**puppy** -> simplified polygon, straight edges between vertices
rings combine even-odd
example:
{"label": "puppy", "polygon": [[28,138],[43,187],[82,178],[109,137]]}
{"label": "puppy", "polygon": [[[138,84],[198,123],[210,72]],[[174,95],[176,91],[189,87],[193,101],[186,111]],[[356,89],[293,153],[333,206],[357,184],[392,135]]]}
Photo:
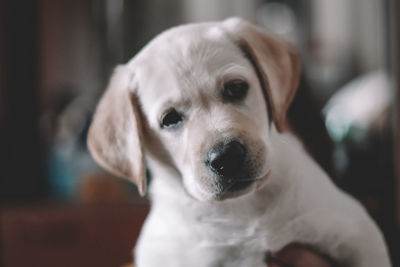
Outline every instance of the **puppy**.
{"label": "puppy", "polygon": [[297,88],[299,76],[299,57],[290,45],[267,34],[257,27],[238,18],[232,18],[221,22],[192,24],[176,27],[159,35],[128,63],[117,67],[99,104],[89,131],[88,146],[95,159],[105,168],[136,183],[142,196],[146,193],[145,164],[150,168],[153,177],[149,189],[152,206],[135,250],[135,259],[137,267],[180,266],[186,267],[223,266],[266,266],[265,257],[267,252],[275,252],[291,243],[300,243],[315,247],[344,266],[390,266],[388,254],[382,235],[360,204],[334,186],[327,175],[306,152],[301,143],[292,133],[286,119],[286,113]]}

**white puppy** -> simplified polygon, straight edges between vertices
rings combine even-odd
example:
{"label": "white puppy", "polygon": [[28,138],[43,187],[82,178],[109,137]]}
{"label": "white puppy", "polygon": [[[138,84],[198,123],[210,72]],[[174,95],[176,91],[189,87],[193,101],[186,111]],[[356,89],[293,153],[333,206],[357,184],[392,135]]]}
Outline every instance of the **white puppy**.
{"label": "white puppy", "polygon": [[260,29],[238,18],[233,18],[221,22],[193,24],[173,28],[158,36],[127,64],[118,66],[98,107],[89,132],[88,143],[94,158],[107,169],[116,174],[130,179],[137,184],[142,195],[146,193],[145,162],[151,171],[153,178],[149,188],[152,204],[150,213],[145,223],[135,251],[136,266],[143,267],[266,266],[264,260],[267,251],[276,251],[293,242],[311,245],[331,257],[344,266],[360,267],[364,266],[390,266],[388,254],[382,235],[360,204],[334,186],[327,175],[306,152],[299,140],[292,134],[286,119],[286,113],[297,88],[299,76],[299,58],[291,46],[266,34]]}

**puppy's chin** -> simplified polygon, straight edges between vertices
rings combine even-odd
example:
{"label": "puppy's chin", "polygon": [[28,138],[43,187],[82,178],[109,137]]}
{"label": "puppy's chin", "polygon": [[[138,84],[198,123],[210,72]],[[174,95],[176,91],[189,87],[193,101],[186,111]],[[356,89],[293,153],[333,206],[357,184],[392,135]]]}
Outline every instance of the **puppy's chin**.
{"label": "puppy's chin", "polygon": [[269,172],[261,178],[250,180],[242,181],[238,181],[232,184],[232,186],[225,190],[221,190],[220,186],[218,184],[208,185],[210,186],[198,185],[191,189],[186,187],[186,191],[189,196],[199,201],[206,202],[219,202],[230,199],[238,198],[242,196],[251,194],[255,192],[264,187],[268,180]]}

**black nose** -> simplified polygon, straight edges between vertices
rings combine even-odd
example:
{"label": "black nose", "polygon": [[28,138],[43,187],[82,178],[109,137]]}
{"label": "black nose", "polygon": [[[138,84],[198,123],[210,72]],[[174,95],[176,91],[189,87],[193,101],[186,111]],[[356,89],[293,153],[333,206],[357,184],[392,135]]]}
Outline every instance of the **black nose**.
{"label": "black nose", "polygon": [[246,149],[240,142],[233,140],[228,142],[222,142],[217,144],[208,151],[206,163],[208,166],[214,173],[223,178],[229,177],[230,178],[236,178],[244,174],[245,168]]}

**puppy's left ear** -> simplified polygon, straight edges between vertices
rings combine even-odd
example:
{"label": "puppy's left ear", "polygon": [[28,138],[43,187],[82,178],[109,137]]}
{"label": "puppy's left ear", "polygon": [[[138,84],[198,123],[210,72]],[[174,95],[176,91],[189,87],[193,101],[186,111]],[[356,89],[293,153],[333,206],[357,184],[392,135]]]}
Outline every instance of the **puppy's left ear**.
{"label": "puppy's left ear", "polygon": [[118,176],[126,178],[137,184],[139,192],[143,197],[146,191],[146,179],[144,157],[142,143],[143,143],[141,115],[139,109],[137,98],[133,90],[133,72],[127,67],[122,65],[116,68],[111,78],[109,85],[99,103],[89,130],[87,142],[89,150],[96,161],[104,168]]}
{"label": "puppy's left ear", "polygon": [[222,22],[222,26],[228,35],[243,51],[255,67],[258,75],[261,80],[262,86],[271,106],[272,115],[278,130],[282,132],[288,128],[286,120],[286,114],[291,103],[294,97],[298,86],[300,70],[300,60],[298,55],[291,45],[267,34],[262,29],[247,22],[239,18],[230,18]]}

